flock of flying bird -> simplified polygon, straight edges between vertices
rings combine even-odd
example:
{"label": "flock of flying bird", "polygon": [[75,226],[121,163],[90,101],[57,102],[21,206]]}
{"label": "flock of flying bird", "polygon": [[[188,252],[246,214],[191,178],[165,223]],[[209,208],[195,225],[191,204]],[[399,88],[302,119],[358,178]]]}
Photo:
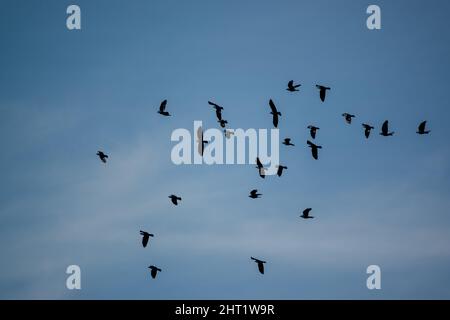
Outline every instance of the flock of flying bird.
{"label": "flock of flying bird", "polygon": [[[223,118],[222,112],[225,108],[208,100],[208,104],[212,106],[215,110],[217,121],[224,132],[226,138],[230,139],[234,132],[226,129],[228,121]],[[269,105],[271,112],[273,125],[277,129],[281,113],[277,109],[272,99],[269,99]],[[203,156],[204,145],[208,143],[208,141],[203,140],[203,134],[200,127],[197,133],[199,146],[198,151]],[[312,157],[318,161],[318,150],[323,147],[315,144],[307,139],[307,144],[311,149]],[[385,137],[392,136],[395,133],[389,130],[389,123],[387,119],[382,125],[380,135]],[[324,102],[326,98],[326,92],[332,88],[321,85],[315,85],[319,92],[320,101]],[[144,248],[147,246],[150,237],[154,237],[154,235],[142,230],[139,232],[142,237],[142,244]],[[167,105],[167,100],[163,100],[157,112],[163,116],[172,116],[166,109]],[[289,80],[286,90],[290,92],[297,92],[302,84],[294,84],[294,80]],[[431,132],[425,128],[427,121],[422,121],[419,125],[416,134],[423,135]],[[265,179],[265,168],[257,156],[256,161],[257,168],[261,177]],[[264,274],[264,264],[267,262],[265,261],[252,257],[250,258],[257,263],[258,269],[261,274]],[[310,215],[312,208],[305,208],[300,216],[302,219],[311,219],[315,217]],[[363,123],[364,133],[365,137],[369,138],[371,131],[375,128],[369,124]],[[320,128],[309,124],[308,129],[309,129],[311,138],[315,140],[317,132]],[[161,269],[151,264],[149,267],[152,278],[156,278],[157,273],[162,271]],[[256,189],[250,191],[249,197],[253,199],[261,198],[262,194]],[[107,163],[108,155],[102,151],[98,151],[97,155],[103,163]],[[342,114],[347,124],[351,124],[355,115],[347,113]],[[173,205],[177,205],[183,199],[173,194],[169,196]],[[276,174],[280,177],[287,167],[282,165],[278,165]],[[296,146],[291,142],[291,138],[285,138],[282,143],[287,146]]]}

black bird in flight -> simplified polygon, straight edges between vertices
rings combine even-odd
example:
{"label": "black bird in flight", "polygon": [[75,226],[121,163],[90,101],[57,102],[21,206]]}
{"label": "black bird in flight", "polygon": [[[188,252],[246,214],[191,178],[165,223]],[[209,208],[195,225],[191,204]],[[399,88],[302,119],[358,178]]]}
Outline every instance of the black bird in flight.
{"label": "black bird in flight", "polygon": [[224,108],[215,103],[210,101],[208,101],[208,104],[212,106],[213,106],[213,107],[216,111],[216,116],[219,121],[223,120],[222,119],[222,113],[221,113],[223,109]]}
{"label": "black bird in flight", "polygon": [[310,125],[306,128],[310,129],[310,134],[313,140],[314,138],[315,140],[317,130],[321,129],[312,125]]}
{"label": "black bird in flight", "polygon": [[259,191],[256,189],[252,190],[251,191],[249,197],[253,199],[259,198],[262,194],[256,193]]}
{"label": "black bird in flight", "polygon": [[206,144],[209,142],[203,139],[203,133],[201,125],[197,130],[197,146],[198,146],[197,150],[200,155],[203,156],[204,149],[205,145]]}
{"label": "black bird in flight", "polygon": [[368,138],[369,138],[370,134],[372,129],[374,129],[374,127],[368,124],[363,123],[362,126],[363,126],[365,130],[364,134],[365,132],[365,137]]}
{"label": "black bird in flight", "polygon": [[427,121],[424,121],[420,123],[418,127],[418,131],[416,133],[421,135],[430,133],[430,130],[425,130]]}
{"label": "black bird in flight", "polygon": [[262,274],[264,274],[264,263],[266,263],[266,261],[264,261],[257,259],[253,257],[250,258],[255,261],[257,263],[259,272]]}
{"label": "black bird in flight", "polygon": [[169,112],[165,111],[167,104],[167,99],[162,101],[159,108],[158,113],[164,116],[170,116]]}
{"label": "black bird in flight", "polygon": [[323,147],[321,146],[315,145],[315,144],[308,140],[307,143],[311,149],[312,154],[313,158],[317,160],[318,158],[318,149],[320,149]]}
{"label": "black bird in flight", "polygon": [[342,115],[345,119],[345,121],[349,124],[351,124],[352,118],[353,118],[356,116],[348,113],[343,113]]}
{"label": "black bird in flight", "polygon": [[152,265],[147,268],[151,269],[151,276],[153,279],[156,278],[157,273],[162,271],[161,270],[161,269],[155,266]]}
{"label": "black bird in flight", "polygon": [[104,163],[108,162],[106,160],[108,157],[109,156],[105,154],[101,151],[99,151],[95,154],[97,155],[98,155],[98,156],[103,163]]}
{"label": "black bird in flight", "polygon": [[226,120],[222,119],[217,121],[219,122],[221,127],[224,128],[227,126],[225,125],[229,122]]}
{"label": "black bird in flight", "polygon": [[277,174],[280,178],[281,177],[283,170],[284,169],[288,169],[288,167],[281,165],[279,165],[277,170]]}
{"label": "black bird in flight", "polygon": [[287,146],[295,146],[295,145],[291,143],[291,139],[289,138],[285,138],[283,142],[282,143]]}
{"label": "black bird in flight", "polygon": [[286,90],[290,92],[300,91],[296,88],[298,88],[302,85],[300,84],[294,85],[294,81],[292,80],[291,79],[288,83],[288,88]]}
{"label": "black bird in flight", "polygon": [[395,133],[393,132],[389,132],[388,121],[387,119],[383,124],[382,127],[382,132],[381,130],[380,135],[385,136],[391,136]]}
{"label": "black bird in flight", "polygon": [[273,116],[273,124],[276,129],[278,125],[278,117],[281,116],[281,113],[277,110],[275,105],[271,98],[269,101],[269,105],[271,109],[270,115],[271,113]]}
{"label": "black bird in flight", "polygon": [[182,198],[175,195],[170,195],[169,197],[174,205],[178,205],[178,201],[181,201],[182,199]]}
{"label": "black bird in flight", "polygon": [[331,89],[331,88],[324,86],[320,85],[316,85],[316,88],[320,90],[320,98],[322,102],[324,102],[326,97],[326,91]]}
{"label": "black bird in flight", "polygon": [[260,160],[258,156],[256,159],[256,162],[257,166],[259,173],[259,174],[261,178],[265,178],[265,167],[264,169],[263,165]]}
{"label": "black bird in flight", "polygon": [[154,237],[154,235],[147,232],[141,230],[140,233],[143,237],[142,240],[142,244],[144,248],[147,246],[149,239],[149,237]]}
{"label": "black bird in flight", "polygon": [[312,209],[313,208],[305,208],[307,209],[303,210],[302,215],[300,217],[304,219],[311,219],[315,217],[309,215],[309,214]]}

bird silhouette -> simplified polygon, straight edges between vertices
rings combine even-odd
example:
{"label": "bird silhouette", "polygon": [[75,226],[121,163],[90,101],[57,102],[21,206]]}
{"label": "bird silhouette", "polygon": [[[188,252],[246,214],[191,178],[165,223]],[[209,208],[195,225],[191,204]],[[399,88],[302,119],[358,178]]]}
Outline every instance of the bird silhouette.
{"label": "bird silhouette", "polygon": [[226,120],[222,119],[217,121],[219,122],[221,127],[224,128],[227,126],[225,125],[229,122]]}
{"label": "bird silhouette", "polygon": [[266,169],[265,168],[261,168],[260,170],[259,168],[259,173],[260,177],[264,179],[265,177],[265,173]]}
{"label": "bird silhouette", "polygon": [[169,197],[174,205],[178,205],[178,201],[181,201],[182,199],[182,198],[175,195],[170,195]]}
{"label": "bird silhouette", "polygon": [[270,115],[271,113],[273,116],[273,124],[275,128],[277,128],[279,119],[278,117],[281,116],[281,113],[277,110],[275,105],[271,98],[269,101],[269,105],[271,109]]}
{"label": "bird silhouette", "polygon": [[157,273],[162,271],[161,270],[161,269],[155,266],[152,265],[147,268],[151,269],[151,276],[153,279],[156,278]]}
{"label": "bird silhouette", "polygon": [[316,145],[310,141],[308,139],[307,143],[311,149],[312,154],[313,158],[317,160],[318,158],[318,149],[321,149],[322,147],[323,146]]}
{"label": "bird silhouette", "polygon": [[149,239],[149,237],[154,237],[154,235],[147,232],[141,230],[140,233],[143,237],[142,240],[142,244],[144,248],[147,246]]}
{"label": "bird silhouette", "polygon": [[356,116],[348,113],[343,113],[342,115],[345,119],[345,121],[349,124],[351,124],[352,120],[352,118],[353,118]]}
{"label": "bird silhouette", "polygon": [[365,130],[364,134],[365,132],[365,137],[368,138],[369,138],[370,134],[372,129],[374,129],[374,127],[368,124],[363,123],[362,126],[363,126]]}
{"label": "bird silhouette", "polygon": [[277,174],[280,178],[281,177],[283,170],[284,169],[288,169],[288,167],[281,165],[279,165],[277,170]]}
{"label": "bird silhouette", "polygon": [[197,150],[200,155],[203,156],[204,149],[205,145],[206,144],[209,142],[203,139],[203,131],[201,125],[197,130]]}
{"label": "bird silhouette", "polygon": [[305,208],[307,209],[303,210],[302,215],[300,217],[304,219],[311,219],[315,217],[309,215],[309,214],[312,209],[313,208]]}
{"label": "bird silhouette", "polygon": [[310,134],[313,140],[314,138],[315,140],[317,130],[321,129],[312,125],[310,125],[306,128],[310,129]]}
{"label": "bird silhouette", "polygon": [[255,261],[257,263],[259,272],[262,274],[264,274],[264,263],[266,263],[266,261],[264,261],[257,259],[253,257],[250,258]]}
{"label": "bird silhouette", "polygon": [[286,90],[290,92],[300,91],[297,88],[301,86],[301,84],[294,85],[294,81],[292,80],[291,79],[288,83],[288,88]]}
{"label": "bird silhouette", "polygon": [[291,139],[289,138],[285,138],[283,142],[281,143],[287,146],[295,146],[295,145],[291,143]]}
{"label": "bird silhouette", "polygon": [[213,106],[213,107],[216,111],[216,116],[219,122],[220,121],[222,120],[222,113],[221,113],[223,109],[224,108],[219,105],[213,102],[209,101],[208,102],[209,105]]}
{"label": "bird silhouette", "polygon": [[253,199],[259,198],[262,194],[256,193],[259,191],[256,189],[252,190],[251,189],[249,197]]}
{"label": "bird silhouette", "polygon": [[331,90],[331,88],[324,86],[320,85],[316,85],[316,89],[317,87],[320,91],[320,98],[322,102],[324,102],[326,97],[326,92],[327,90]]}
{"label": "bird silhouette", "polygon": [[387,119],[383,124],[382,127],[382,132],[381,130],[380,135],[385,136],[391,136],[395,133],[393,132],[389,132],[388,121]]}
{"label": "bird silhouette", "polygon": [[262,164],[258,156],[256,159],[256,162],[257,166],[259,173],[259,174],[261,178],[265,178],[265,169]]}
{"label": "bird silhouette", "polygon": [[109,156],[105,154],[101,151],[98,151],[96,154],[104,164],[105,163],[107,162],[106,160],[108,157]]}
{"label": "bird silhouette", "polygon": [[430,132],[430,130],[425,130],[427,121],[424,121],[420,123],[418,127],[418,131],[416,133],[421,135],[425,134],[429,134]]}
{"label": "bird silhouette", "polygon": [[170,116],[169,112],[165,111],[167,104],[167,99],[162,101],[159,108],[158,113],[164,116]]}

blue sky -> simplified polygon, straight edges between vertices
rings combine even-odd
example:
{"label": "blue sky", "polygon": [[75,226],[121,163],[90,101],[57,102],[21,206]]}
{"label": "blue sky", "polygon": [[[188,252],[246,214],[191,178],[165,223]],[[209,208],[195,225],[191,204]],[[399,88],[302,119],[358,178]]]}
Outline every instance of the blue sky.
{"label": "blue sky", "polygon": [[[2,177],[0,184],[0,299],[446,299],[450,298],[450,154],[448,124],[450,113],[446,97],[450,81],[448,1],[203,1],[76,1],[82,12],[82,31],[68,31],[65,24],[68,1],[1,1],[0,17],[1,66],[0,81],[0,162]],[[296,148],[280,148],[281,162],[289,167],[283,176],[260,179],[253,165],[229,166],[175,166],[170,159],[172,130],[193,127],[193,120],[202,120],[205,128],[218,127],[208,99],[220,103],[231,128],[271,128],[268,101],[272,97],[281,111],[280,136],[293,138]],[[366,27],[366,7],[377,3],[382,9],[382,30],[370,32]],[[319,161],[314,161],[306,144],[309,123],[321,127],[316,140],[322,147]],[[81,266],[82,291],[68,291],[65,286],[67,265]],[[375,263],[382,269],[382,290],[369,291],[366,287],[366,268]],[[395,135],[387,139],[377,134],[383,121],[389,119]],[[316,82],[332,87],[325,103],[319,101]],[[415,135],[416,126],[426,119],[432,131],[428,137]],[[140,247],[140,229],[156,234],[147,248]],[[250,255],[267,260],[265,276],[259,275]],[[171,118],[161,118],[156,111],[162,99],[167,99]],[[291,78],[302,84],[301,91],[291,95],[284,89]],[[313,207],[314,220],[304,221],[297,217],[305,207]],[[369,141],[363,137],[362,121],[376,126]],[[147,267],[152,263],[163,270],[156,280],[151,279]],[[101,149],[111,156],[107,165],[103,165],[94,153]],[[353,125],[347,126],[340,115],[345,111],[356,115]],[[184,199],[177,208],[166,197],[174,192]],[[246,195],[256,187],[264,197],[252,201]]]}

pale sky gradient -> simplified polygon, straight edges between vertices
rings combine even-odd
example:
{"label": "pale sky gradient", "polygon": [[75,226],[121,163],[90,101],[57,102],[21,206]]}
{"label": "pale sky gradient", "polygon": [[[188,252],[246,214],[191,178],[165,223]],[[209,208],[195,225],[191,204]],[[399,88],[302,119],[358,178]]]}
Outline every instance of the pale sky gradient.
{"label": "pale sky gradient", "polygon": [[[0,299],[450,299],[450,110],[447,95],[450,82],[449,1],[322,1],[237,1],[112,0],[42,1],[0,0],[0,24],[1,57],[0,62],[0,220]],[[205,128],[218,126],[208,100],[220,103],[231,128],[272,128],[268,102],[272,97],[281,112],[280,137],[292,137],[295,148],[281,148],[281,162],[289,167],[283,176],[260,179],[254,166],[174,166],[170,160],[172,130],[180,127],[192,130],[193,120],[202,120]],[[65,25],[67,5],[77,3],[82,9],[82,31],[68,31]],[[67,265],[78,264],[82,271],[82,291],[68,291],[65,286]],[[382,291],[369,291],[366,287],[366,267],[374,263],[382,268]],[[369,31],[366,27],[366,7],[377,3],[382,9],[382,31]],[[324,147],[314,162],[306,145],[309,123],[320,127],[316,141]],[[378,135],[382,121],[389,119],[395,136],[387,138]],[[315,83],[332,86],[325,103],[320,102]],[[432,134],[422,137],[414,133],[421,120],[427,120]],[[142,249],[139,229],[156,234],[146,249]],[[302,84],[301,91],[292,95],[284,89],[291,78]],[[266,259],[266,275],[260,275],[250,256]],[[163,99],[168,99],[169,118],[163,118],[155,112]],[[369,122],[376,127],[369,141],[364,138],[361,122]],[[316,219],[305,221],[298,217],[305,207],[312,207]],[[105,167],[94,154],[101,149],[111,156]],[[153,281],[146,266],[157,265],[163,270]],[[175,193],[183,198],[180,206],[174,207],[166,196]],[[345,111],[356,115],[353,125],[346,125],[341,115]],[[264,196],[259,200],[248,199],[248,192],[256,187]]]}

